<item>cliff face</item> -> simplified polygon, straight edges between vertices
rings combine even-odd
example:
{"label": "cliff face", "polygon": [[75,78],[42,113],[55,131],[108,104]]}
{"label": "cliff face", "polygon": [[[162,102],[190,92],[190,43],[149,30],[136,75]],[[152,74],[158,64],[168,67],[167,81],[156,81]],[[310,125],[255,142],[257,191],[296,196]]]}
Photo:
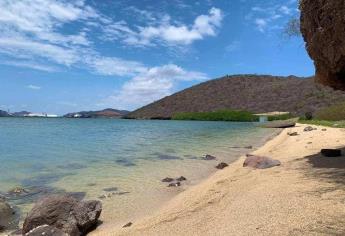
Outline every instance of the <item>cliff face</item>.
{"label": "cliff face", "polygon": [[300,0],[301,20],[301,31],[306,43],[306,48],[310,56],[314,61],[316,72],[316,81],[325,85],[327,85],[337,89],[345,90],[345,0]]}
{"label": "cliff face", "polygon": [[239,75],[237,76],[231,76],[213,80],[197,85],[162,99],[139,109],[125,116],[129,118],[150,119],[156,118],[165,119],[172,117],[176,112],[202,112],[213,111],[223,109],[237,109],[260,113],[262,112],[281,111],[287,111],[302,115],[308,112],[313,112],[319,109],[341,101],[345,101],[345,93],[341,91],[336,91],[331,88],[314,83],[312,78],[280,77],[261,75]]}

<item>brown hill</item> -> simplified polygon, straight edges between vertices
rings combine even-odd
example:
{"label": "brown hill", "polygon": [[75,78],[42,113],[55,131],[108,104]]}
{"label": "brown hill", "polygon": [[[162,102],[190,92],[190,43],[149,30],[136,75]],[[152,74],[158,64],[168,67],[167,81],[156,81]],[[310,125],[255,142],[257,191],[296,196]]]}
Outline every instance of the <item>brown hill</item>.
{"label": "brown hill", "polygon": [[118,110],[109,108],[99,111],[84,111],[72,113],[67,113],[69,114],[64,115],[64,117],[69,118],[120,118],[128,114],[130,112],[128,111],[122,110]]}
{"label": "brown hill", "polygon": [[294,76],[282,77],[263,75],[234,75],[208,81],[184,90],[143,107],[127,115],[128,118],[147,119],[168,119],[178,112],[200,112],[213,111],[221,109],[237,109],[255,112],[288,111],[301,116],[307,112],[314,112],[319,109],[339,102],[345,101],[345,92],[339,91],[314,83],[313,78],[299,78]]}

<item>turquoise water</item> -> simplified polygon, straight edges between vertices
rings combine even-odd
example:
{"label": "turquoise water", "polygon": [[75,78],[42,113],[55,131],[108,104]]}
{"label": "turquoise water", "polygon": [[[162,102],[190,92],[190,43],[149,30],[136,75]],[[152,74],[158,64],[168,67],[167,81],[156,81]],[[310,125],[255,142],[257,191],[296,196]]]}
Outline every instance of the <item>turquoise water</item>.
{"label": "turquoise water", "polygon": [[[76,192],[87,198],[98,198],[106,193],[105,188],[117,188],[118,192],[126,193],[102,200],[109,211],[103,211],[104,220],[124,220],[133,216],[133,211],[147,213],[151,211],[157,203],[166,200],[191,185],[195,184],[215,170],[214,166],[220,161],[230,162],[249,150],[232,147],[236,146],[261,145],[264,139],[273,134],[271,130],[261,129],[252,123],[210,122],[125,120],[107,119],[76,119],[0,118],[0,193],[4,194],[9,190],[17,186],[33,189],[34,195],[20,199],[9,199],[25,213],[30,208],[33,201],[43,194],[59,192]],[[180,189],[169,189],[159,180],[168,176],[176,177],[182,175],[186,176],[188,180]],[[219,161],[204,161],[201,157],[206,154],[212,154],[218,157]],[[112,214],[114,209],[118,210],[116,216]],[[146,202],[144,207],[141,202]]]}

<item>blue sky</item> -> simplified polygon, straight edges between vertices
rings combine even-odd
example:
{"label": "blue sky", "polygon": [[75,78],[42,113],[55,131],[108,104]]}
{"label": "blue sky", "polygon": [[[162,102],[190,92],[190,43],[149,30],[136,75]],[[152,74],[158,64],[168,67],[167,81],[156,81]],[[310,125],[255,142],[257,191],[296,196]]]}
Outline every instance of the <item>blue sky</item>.
{"label": "blue sky", "polygon": [[108,107],[131,110],[198,83],[228,74],[264,74],[309,76],[314,74],[313,65],[306,52],[301,38],[286,39],[282,35],[283,27],[290,18],[299,14],[296,0],[205,0],[201,1],[173,0],[160,1],[150,0],[77,0],[73,1],[57,0],[1,0],[0,5],[0,81],[1,86],[0,101],[0,109],[15,111],[23,110],[61,114],[72,111],[104,109]]}

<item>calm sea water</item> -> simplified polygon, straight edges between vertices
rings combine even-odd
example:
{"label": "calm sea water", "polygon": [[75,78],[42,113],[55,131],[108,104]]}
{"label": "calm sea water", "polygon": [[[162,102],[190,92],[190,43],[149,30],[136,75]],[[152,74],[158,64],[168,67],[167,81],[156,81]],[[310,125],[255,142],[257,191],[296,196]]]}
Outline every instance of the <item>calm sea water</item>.
{"label": "calm sea water", "polygon": [[[105,221],[116,220],[120,222],[134,217],[133,212],[146,214],[153,210],[157,203],[166,200],[189,186],[198,182],[215,170],[214,166],[220,161],[232,162],[239,155],[249,151],[242,148],[232,148],[236,146],[241,147],[250,145],[257,146],[262,144],[263,140],[272,134],[272,130],[262,129],[251,123],[164,121],[151,121],[100,119],[66,119],[14,118],[0,118],[0,193],[5,193],[14,187],[19,186],[29,189],[34,195],[9,200],[21,209],[23,215],[30,208],[33,201],[42,194],[58,192],[78,192],[79,196],[84,196],[88,198],[101,198],[105,209],[102,214]],[[179,188],[168,188],[160,180],[166,176],[177,177],[183,174],[188,180]],[[219,160],[215,161],[205,161],[200,158],[205,154],[211,154],[217,156]],[[105,198],[110,193],[108,188],[113,191],[113,195]]]}

